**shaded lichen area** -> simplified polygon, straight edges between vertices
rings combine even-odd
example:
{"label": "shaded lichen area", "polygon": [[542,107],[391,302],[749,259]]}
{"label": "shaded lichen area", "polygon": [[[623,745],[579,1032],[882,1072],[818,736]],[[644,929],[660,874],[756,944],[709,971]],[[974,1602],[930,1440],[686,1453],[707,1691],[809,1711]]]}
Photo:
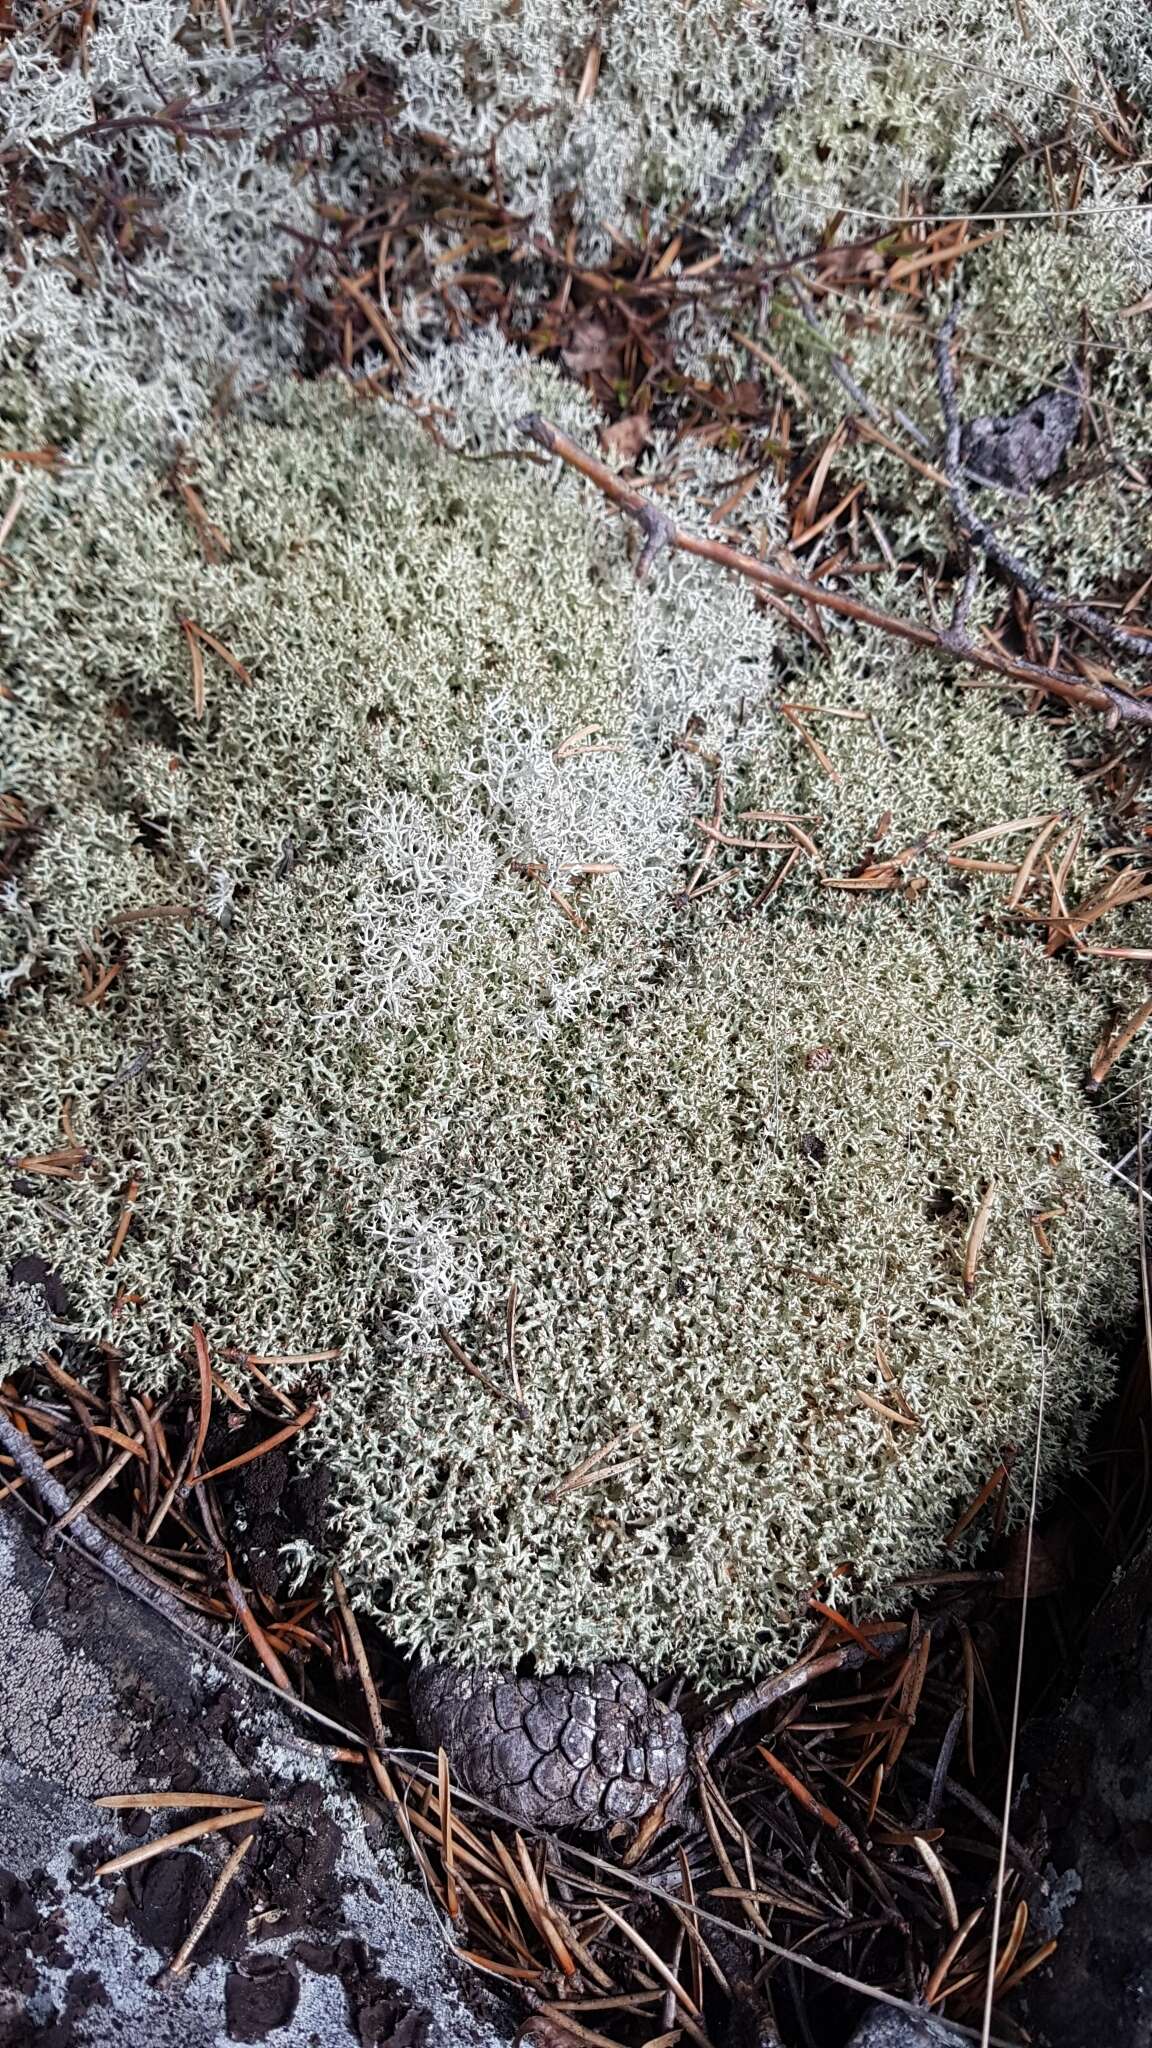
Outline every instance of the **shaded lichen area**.
{"label": "shaded lichen area", "polygon": [[[162,473],[116,459],[118,419],[91,401],[46,420],[26,386],[5,390],[6,435],[51,438],[68,460],[35,478],[12,538],[3,638],[7,779],[35,821],[5,896],[10,1004],[1,1056],[4,1155],[41,1158],[73,1140],[91,1159],[75,1180],[7,1170],[0,1199],[6,1244],[49,1261],[68,1287],[74,1335],[115,1343],[139,1385],[185,1385],[194,1321],[216,1347],[323,1354],[321,1408],[302,1448],[331,1467],[342,1568],[404,1644],[482,1660],[535,1655],[542,1669],[617,1654],[718,1679],[780,1656],[817,1585],[873,1603],[935,1558],[958,1503],[1035,1430],[1043,1385],[1045,1469],[1071,1454],[1109,1376],[1106,1334],[1128,1311],[1134,1240],[1130,1209],[1110,1191],[1081,1077],[1107,1007],[1099,992],[1003,923],[987,878],[961,879],[941,855],[951,836],[1063,809],[1092,825],[1067,761],[1090,729],[1025,715],[887,644],[835,629],[822,700],[854,715],[822,723],[835,781],[778,709],[780,649],[750,594],[702,569],[665,566],[638,589],[609,515],[545,469],[450,456],[406,419],[324,388],[272,390],[259,416],[206,430],[195,443],[195,488],[217,540]],[[925,839],[916,888],[871,902],[831,889],[808,858],[755,913],[751,887],[683,903],[718,760],[733,804],[800,817],[831,875],[846,873],[880,830],[891,847]],[[976,1271],[964,1259],[974,1216],[993,1187]],[[204,638],[202,716],[185,620]],[[548,373],[536,373],[542,406],[574,404]],[[128,1192],[132,1222],[110,1262]],[[514,1374],[505,1338],[515,1292]]]}

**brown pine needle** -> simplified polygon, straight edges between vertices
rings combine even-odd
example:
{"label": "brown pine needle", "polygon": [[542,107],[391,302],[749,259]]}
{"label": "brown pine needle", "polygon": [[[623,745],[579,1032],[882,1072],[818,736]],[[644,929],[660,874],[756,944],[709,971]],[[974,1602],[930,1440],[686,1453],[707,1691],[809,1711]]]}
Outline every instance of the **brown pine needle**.
{"label": "brown pine needle", "polygon": [[70,1505],[66,1512],[50,1526],[49,1535],[56,1536],[65,1530],[84,1513],[88,1506],[113,1483],[128,1463],[133,1452],[127,1449],[119,1451],[109,1464]]}
{"label": "brown pine needle", "polygon": [[1002,1984],[1012,1967],[1022,1945],[1028,1924],[1029,1910],[1026,1900],[1020,1900],[1016,1909],[1013,1925],[996,1968],[995,1978],[998,1994]]}
{"label": "brown pine needle", "polygon": [[188,647],[192,673],[192,706],[194,719],[200,720],[204,717],[206,705],[205,668],[203,651],[191,628],[191,623],[183,618],[180,622]]}
{"label": "brown pine needle", "polygon": [[794,1773],[773,1753],[762,1745],[757,1745],[758,1753],[795,1799],[804,1809],[845,1840],[854,1843],[855,1839],[846,1825],[835,1812],[817,1799]]}
{"label": "brown pine needle", "polygon": [[809,731],[791,705],[781,704],[779,708],[782,716],[794,728],[805,745],[831,780],[838,784],[843,780],[823,746]]}
{"label": "brown pine needle", "polygon": [[516,1346],[517,1314],[518,1310],[518,1287],[514,1281],[510,1287],[507,1299],[506,1312],[506,1351],[509,1374],[517,1401],[523,1403],[523,1391],[519,1373]]}
{"label": "brown pine needle", "polygon": [[637,1423],[629,1426],[585,1458],[545,1492],[543,1498],[552,1503],[567,1493],[587,1484],[595,1483],[604,1474],[602,1469],[618,1447],[639,1431],[643,1425]]}
{"label": "brown pine needle", "polygon": [[1011,1469],[1008,1460],[999,1464],[945,1539],[944,1548],[952,1548],[1002,1484],[1007,1480]]}
{"label": "brown pine needle", "polygon": [[245,1837],[233,1848],[212,1887],[204,1906],[180,1949],[170,1965],[167,1974],[173,1978],[183,1973],[219,1906],[227,1889],[255,1838],[254,1831]]}
{"label": "brown pine needle", "polygon": [[841,1612],[830,1605],[812,1596],[808,1602],[809,1609],[819,1614],[837,1630],[848,1636],[863,1648],[868,1656],[882,1661],[883,1654],[853,1622]]}
{"label": "brown pine needle", "polygon": [[999,1984],[999,1996],[1002,2000],[1036,1969],[1051,1958],[1058,1946],[1057,1939],[1050,1939],[1037,1950],[1006,1978]]}
{"label": "brown pine needle", "polygon": [[292,1421],[259,1444],[193,1477],[189,1482],[189,1490],[225,1473],[253,1462],[298,1434],[315,1418],[318,1412],[318,1403],[313,1403]]}
{"label": "brown pine needle", "polygon": [[189,618],[181,618],[180,622],[191,648],[197,641],[210,648],[243,683],[251,685],[252,680],[250,673],[226,645],[213,634]]}
{"label": "brown pine needle", "polygon": [[1152,1016],[1152,998],[1142,1005],[1116,1033],[1100,1047],[1095,1056],[1090,1070],[1089,1081],[1093,1088],[1100,1087],[1117,1059],[1125,1051]]}
{"label": "brown pine needle", "polygon": [[920,1420],[913,1415],[899,1411],[888,1406],[867,1389],[860,1387],[855,1390],[858,1398],[872,1410],[887,1421],[915,1431],[919,1430],[921,1426]]}
{"label": "brown pine needle", "polygon": [[247,1634],[257,1655],[277,1687],[286,1694],[295,1697],[295,1689],[283,1664],[252,1611],[243,1590],[234,1576],[230,1562],[226,1562],[224,1586],[229,1605]]}
{"label": "brown pine needle", "polygon": [[441,1853],[444,1870],[448,1915],[454,1923],[459,1916],[459,1899],[457,1887],[451,1789],[447,1754],[441,1746],[437,1758],[438,1786],[441,1827]]}
{"label": "brown pine needle", "polygon": [[923,1994],[924,2007],[929,2007],[941,1997],[949,1995],[943,1990],[950,1969],[972,1930],[982,1916],[984,1910],[982,1906],[975,1909],[957,1929],[926,1984]]}
{"label": "brown pine needle", "polygon": [[453,1358],[470,1376],[478,1381],[495,1398],[509,1403],[522,1420],[527,1419],[528,1412],[525,1404],[512,1393],[501,1386],[488,1374],[472,1360],[457,1339],[444,1326],[438,1328],[439,1336]]}
{"label": "brown pine needle", "polygon": [[913,1839],[916,1848],[933,1879],[941,1899],[950,1930],[954,1935],[959,1932],[960,1922],[954,1894],[943,1864],[930,1843],[921,1835],[915,1835]]}
{"label": "brown pine needle", "polygon": [[249,1797],[205,1792],[168,1791],[99,1795],[91,1803],[107,1810],[150,1810],[179,1809],[193,1811],[197,1809],[249,1810],[255,1802]]}
{"label": "brown pine needle", "polygon": [[105,1263],[109,1268],[117,1261],[126,1240],[134,1212],[134,1204],[139,1192],[140,1184],[138,1180],[133,1179],[129,1183],[125,1193],[124,1202]]}
{"label": "brown pine needle", "polygon": [[681,2012],[680,2026],[703,2048],[710,2048],[710,2043],[700,2024],[703,2014],[665,1962],[637,1930],[605,1900],[600,1900],[600,1909],[642,1956],[671,1992]]}
{"label": "brown pine needle", "polygon": [[388,1737],[383,1720],[377,1687],[373,1678],[359,1627],[348,1599],[344,1581],[338,1568],[333,1567],[332,1580],[334,1593],[359,1676],[377,1749],[382,1753],[388,1749]]}
{"label": "brown pine needle", "polygon": [[190,1469],[195,1470],[202,1454],[210,1423],[213,1392],[210,1356],[204,1332],[198,1324],[192,1324],[192,1334],[199,1377],[199,1409],[197,1429],[190,1461]]}
{"label": "brown pine needle", "polygon": [[94,1876],[112,1875],[136,1866],[170,1850],[235,1825],[260,1820],[266,1809],[264,1803],[250,1803],[190,1824],[152,1842],[140,1845],[99,1865],[93,1872]]}

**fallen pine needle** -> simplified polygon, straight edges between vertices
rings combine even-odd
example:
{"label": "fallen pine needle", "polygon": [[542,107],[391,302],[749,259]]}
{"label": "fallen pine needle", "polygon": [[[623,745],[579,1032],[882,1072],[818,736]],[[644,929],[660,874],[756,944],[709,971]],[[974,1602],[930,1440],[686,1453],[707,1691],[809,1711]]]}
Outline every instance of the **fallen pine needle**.
{"label": "fallen pine needle", "polygon": [[192,1810],[199,1808],[248,1810],[255,1804],[250,1797],[204,1792],[154,1791],[135,1793],[101,1795],[92,1800],[94,1805],[109,1810],[156,1810],[173,1808]]}
{"label": "fallen pine needle", "polygon": [[313,1403],[290,1423],[259,1444],[193,1477],[188,1483],[190,1489],[227,1472],[246,1465],[260,1458],[297,1434],[313,1420],[318,1412],[318,1404]]}
{"label": "fallen pine needle", "polygon": [[604,1900],[600,1900],[600,1909],[625,1936],[655,1971],[672,1993],[682,2013],[681,2024],[694,2040],[709,2048],[708,2041],[699,2024],[703,2014],[665,1962],[637,1930]]}
{"label": "fallen pine needle", "polygon": [[922,1835],[915,1835],[913,1839],[916,1848],[932,1877],[942,1901],[950,1930],[954,1935],[959,1932],[960,1922],[954,1894],[943,1864],[929,1842]]}
{"label": "fallen pine needle", "polygon": [[225,1589],[229,1605],[244,1629],[260,1660],[278,1688],[290,1696],[295,1696],[295,1691],[286,1669],[253,1613],[241,1587],[235,1578],[229,1563],[225,1576]]}
{"label": "fallen pine needle", "polygon": [[212,1381],[210,1357],[206,1338],[201,1326],[193,1323],[192,1332],[199,1378],[199,1409],[197,1429],[189,1467],[194,1471],[199,1462],[209,1428],[212,1402]]}
{"label": "fallen pine needle", "polygon": [[948,1995],[944,1989],[949,1971],[973,1929],[983,1914],[983,1906],[976,1908],[957,1929],[926,1984],[923,1994],[923,2004],[927,2008],[939,1999]]}
{"label": "fallen pine needle", "polygon": [[921,1426],[919,1419],[914,1416],[896,1410],[888,1406],[868,1390],[862,1387],[855,1390],[858,1398],[873,1411],[886,1420],[912,1430],[918,1430]]}
{"label": "fallen pine needle", "polygon": [[[372,1675],[360,1630],[348,1599],[343,1578],[338,1568],[334,1567],[332,1573],[333,1589],[360,1679],[376,1746],[382,1754],[389,1748],[389,1742],[382,1715],[377,1687]],[[455,1919],[456,1915],[452,1910],[450,1917]]]}
{"label": "fallen pine needle", "polygon": [[140,1845],[97,1866],[93,1876],[111,1875],[136,1866],[170,1850],[242,1822],[257,1821],[262,1818],[266,1809],[264,1803],[254,1803],[247,1806],[233,1809],[190,1824],[152,1842]]}
{"label": "fallen pine needle", "polygon": [[133,1449],[120,1450],[110,1463],[70,1505],[66,1511],[51,1527],[48,1533],[53,1537],[65,1530],[115,1481],[133,1454]]}
{"label": "fallen pine needle", "polygon": [[125,1242],[134,1212],[134,1204],[139,1192],[139,1182],[133,1178],[128,1184],[122,1208],[106,1260],[106,1265],[110,1267],[116,1262]]}
{"label": "fallen pine needle", "polygon": [[1124,1052],[1152,1016],[1152,998],[1142,1005],[1114,1036],[1109,1039],[1098,1051],[1092,1063],[1089,1077],[1090,1085],[1094,1088],[1101,1086],[1118,1057]]}
{"label": "fallen pine needle", "polygon": [[214,1883],[202,1910],[168,1970],[168,1976],[176,1977],[186,1969],[194,1951],[213,1917],[232,1879],[255,1839],[255,1831],[243,1838],[233,1849]]}

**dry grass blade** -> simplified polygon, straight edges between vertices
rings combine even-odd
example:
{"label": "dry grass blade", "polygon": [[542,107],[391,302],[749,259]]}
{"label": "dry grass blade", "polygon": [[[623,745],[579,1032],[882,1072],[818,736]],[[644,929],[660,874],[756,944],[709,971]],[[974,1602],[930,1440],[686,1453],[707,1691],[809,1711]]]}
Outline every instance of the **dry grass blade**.
{"label": "dry grass blade", "polygon": [[140,1845],[99,1865],[93,1872],[94,1876],[112,1875],[137,1866],[159,1855],[235,1825],[260,1820],[266,1809],[264,1803],[253,1803],[191,1824],[153,1842]]}
{"label": "dry grass blade", "polygon": [[232,1850],[214,1883],[205,1904],[181,1947],[169,1967],[167,1974],[171,1977],[179,1976],[187,1967],[195,1950],[207,1929],[239,1867],[255,1839],[255,1831],[244,1837]]}
{"label": "dry grass blade", "polygon": [[318,1404],[313,1403],[290,1423],[259,1444],[191,1478],[189,1482],[190,1489],[253,1462],[292,1438],[314,1420],[318,1412]]}
{"label": "dry grass blade", "polygon": [[988,1966],[981,2022],[981,2048],[990,2048],[993,2007],[997,1990],[997,1954],[1007,1869],[1010,1822],[1015,1780],[1015,1765],[1022,1700],[1027,1620],[1047,1390],[1047,1337],[1044,1322],[1043,1267],[1037,1254],[1037,1282],[1041,1312],[1040,1359],[1040,1379],[1034,1455],[1026,1539],[1018,1643],[1002,1820],[998,1852]]}

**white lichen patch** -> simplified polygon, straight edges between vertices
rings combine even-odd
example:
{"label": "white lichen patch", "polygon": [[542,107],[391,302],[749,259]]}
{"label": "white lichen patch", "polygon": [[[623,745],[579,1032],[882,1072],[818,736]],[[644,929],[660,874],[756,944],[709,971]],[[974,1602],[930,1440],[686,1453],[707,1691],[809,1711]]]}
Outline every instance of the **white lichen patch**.
{"label": "white lichen patch", "polygon": [[[818,1580],[877,1599],[934,1552],[958,1498],[1031,1431],[1047,1343],[1046,1466],[1073,1447],[1109,1372],[1097,1335],[1125,1309],[1132,1223],[1100,1173],[1080,1072],[1096,1020],[1091,995],[1028,939],[999,937],[991,898],[943,866],[943,835],[1079,804],[1061,728],[952,685],[924,663],[838,632],[819,684],[846,718],[819,723],[837,783],[780,714],[774,627],[744,590],[665,567],[638,590],[608,515],[550,471],[445,455],[410,423],[323,389],[269,396],[264,418],[213,430],[194,446],[199,490],[231,553],[207,563],[181,501],[158,481],[127,492],[103,453],[116,421],[75,422],[67,469],[37,480],[9,546],[13,575],[3,627],[11,785],[39,820],[20,880],[14,942],[33,962],[14,983],[2,1079],[4,1155],[44,1154],[60,1141],[62,1105],[93,1164],[77,1181],[4,1182],[4,1238],[61,1272],[79,1334],[115,1340],[137,1380],[170,1385],[186,1373],[190,1326],[260,1353],[332,1351],[305,1450],[331,1465],[344,1567],[404,1642],[462,1656],[681,1660],[713,1678],[775,1657]],[[885,811],[894,834],[925,839],[925,889],[871,909],[838,898],[809,861],[771,905],[740,919],[749,894],[680,902],[710,798],[713,749],[736,801],[808,815],[833,874],[858,859]],[[205,652],[204,717],[196,717],[185,619],[211,633],[245,671]],[[974,1290],[964,1288],[965,1238],[988,1183],[997,1189]],[[107,1257],[129,1182],[137,1183],[131,1226],[113,1265]],[[916,1427],[889,1422],[863,1395],[890,1405],[892,1372]],[[513,1288],[521,1413],[503,1338]],[[1053,1257],[1042,1262],[1030,1218],[1047,1214]],[[80,999],[114,965],[101,1002]]]}

